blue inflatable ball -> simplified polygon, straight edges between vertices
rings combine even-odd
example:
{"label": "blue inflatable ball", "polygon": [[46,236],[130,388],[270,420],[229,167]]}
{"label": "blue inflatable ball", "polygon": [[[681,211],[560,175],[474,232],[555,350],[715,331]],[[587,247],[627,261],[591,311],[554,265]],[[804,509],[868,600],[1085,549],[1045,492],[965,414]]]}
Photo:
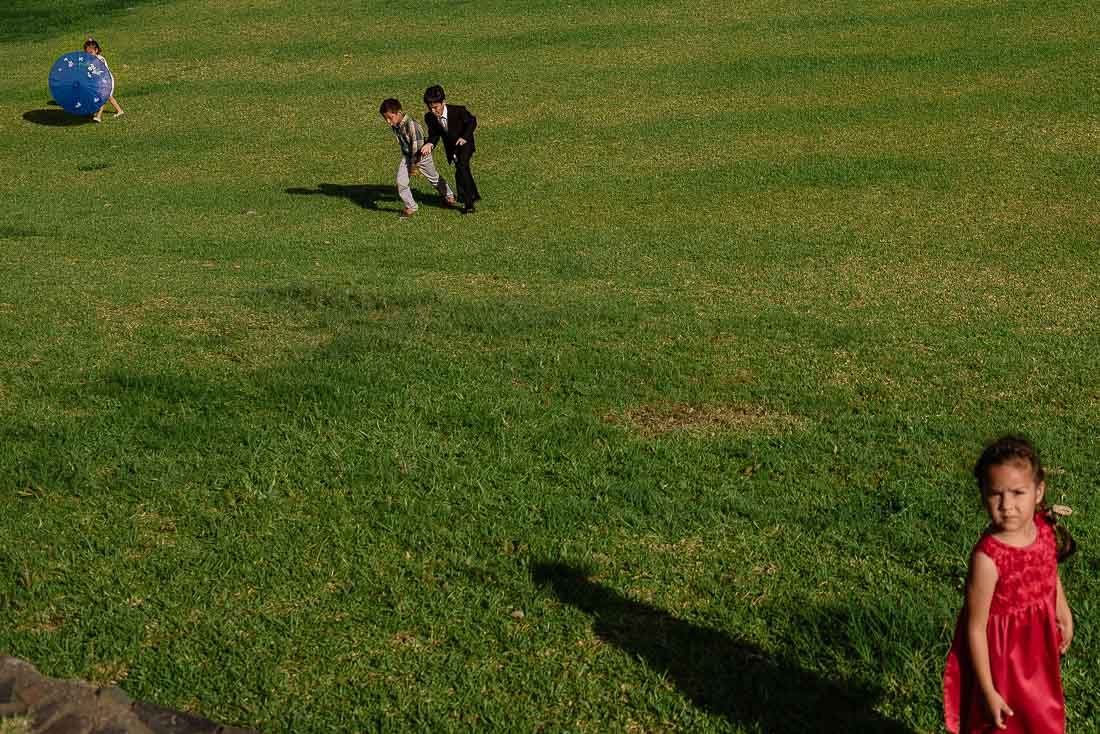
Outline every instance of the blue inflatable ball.
{"label": "blue inflatable ball", "polygon": [[48,79],[49,89],[53,99],[66,111],[75,115],[88,116],[94,115],[106,102],[113,93],[114,81],[107,64],[94,55],[83,51],[75,51],[64,54],[57,59],[51,67]]}

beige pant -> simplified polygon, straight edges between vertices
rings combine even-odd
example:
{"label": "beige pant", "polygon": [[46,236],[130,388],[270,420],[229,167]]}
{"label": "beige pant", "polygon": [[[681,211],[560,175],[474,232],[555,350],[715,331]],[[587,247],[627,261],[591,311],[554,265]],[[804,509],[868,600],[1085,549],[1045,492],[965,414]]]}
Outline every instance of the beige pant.
{"label": "beige pant", "polygon": [[[444,198],[454,198],[454,194],[448,184],[439,174],[430,155],[421,158],[417,165],[418,170],[437,190]],[[397,167],[396,182],[399,196],[405,208],[416,212],[418,206],[414,199],[410,186],[410,179],[408,167],[405,157],[403,155]]]}

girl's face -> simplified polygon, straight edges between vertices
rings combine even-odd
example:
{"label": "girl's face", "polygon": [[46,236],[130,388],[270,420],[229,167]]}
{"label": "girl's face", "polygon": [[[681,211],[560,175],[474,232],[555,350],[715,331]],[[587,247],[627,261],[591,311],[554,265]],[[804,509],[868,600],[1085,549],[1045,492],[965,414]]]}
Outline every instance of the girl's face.
{"label": "girl's face", "polygon": [[1028,463],[1021,460],[990,466],[988,476],[988,488],[984,498],[984,504],[994,525],[1000,532],[1009,534],[1020,533],[1026,534],[1030,531],[1036,509],[1043,497],[1045,490],[1045,482],[1036,482],[1033,467]]}

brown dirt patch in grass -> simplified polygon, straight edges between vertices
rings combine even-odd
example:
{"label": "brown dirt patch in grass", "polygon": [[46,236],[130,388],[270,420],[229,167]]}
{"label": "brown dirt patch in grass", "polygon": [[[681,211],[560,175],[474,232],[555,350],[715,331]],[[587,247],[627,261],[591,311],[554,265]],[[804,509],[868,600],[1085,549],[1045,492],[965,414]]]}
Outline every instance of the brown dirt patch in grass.
{"label": "brown dirt patch in grass", "polygon": [[777,433],[802,427],[802,418],[783,412],[768,410],[760,406],[748,405],[726,405],[694,406],[670,403],[660,403],[628,410],[623,417],[607,416],[605,420],[615,423],[624,423],[646,438],[653,438],[672,433],[684,433],[698,438],[731,432],[748,433]]}

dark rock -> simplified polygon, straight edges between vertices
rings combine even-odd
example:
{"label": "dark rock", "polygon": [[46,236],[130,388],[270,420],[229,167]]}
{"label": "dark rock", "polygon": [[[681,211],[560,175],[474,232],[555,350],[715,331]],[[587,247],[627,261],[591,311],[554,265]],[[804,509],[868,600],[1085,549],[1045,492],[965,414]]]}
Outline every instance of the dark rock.
{"label": "dark rock", "polygon": [[55,680],[41,675],[34,666],[22,660],[0,655],[0,718],[11,716],[29,716],[31,721],[30,734],[259,734],[251,730],[220,726],[203,718],[150,703],[133,702],[125,692],[116,687],[95,688],[82,681]]}
{"label": "dark rock", "polygon": [[20,702],[11,702],[13,703],[0,704],[0,718],[23,715],[27,713],[28,706]]}
{"label": "dark rock", "polygon": [[33,723],[36,729],[44,729],[56,718],[65,712],[67,708],[65,698],[61,698],[54,700],[46,700],[32,707],[30,711],[33,717]]}
{"label": "dark rock", "polygon": [[31,704],[21,694],[22,690],[44,680],[35,667],[24,661],[12,657],[0,656],[0,682],[4,683],[9,692],[4,703],[14,703],[17,699],[28,705]]}
{"label": "dark rock", "polygon": [[17,681],[13,671],[10,675],[4,675],[5,670],[3,666],[3,662],[0,662],[0,717],[5,717],[19,715],[26,713],[28,707],[16,694],[16,685]]}
{"label": "dark rock", "polygon": [[177,711],[153,704],[142,702],[138,702],[133,705],[132,709],[139,719],[145,724],[156,734],[216,734],[219,728],[217,724],[193,715]]}
{"label": "dark rock", "polygon": [[70,713],[63,716],[45,728],[41,729],[41,734],[90,734],[92,727],[91,721],[87,718],[74,713]]}
{"label": "dark rock", "polygon": [[17,695],[23,702],[29,706],[34,706],[49,697],[51,693],[56,687],[56,683],[47,679],[39,678],[38,680],[16,688]]}
{"label": "dark rock", "polygon": [[105,687],[97,690],[96,695],[102,705],[112,705],[127,708],[131,707],[133,702],[127,694],[118,687]]}

